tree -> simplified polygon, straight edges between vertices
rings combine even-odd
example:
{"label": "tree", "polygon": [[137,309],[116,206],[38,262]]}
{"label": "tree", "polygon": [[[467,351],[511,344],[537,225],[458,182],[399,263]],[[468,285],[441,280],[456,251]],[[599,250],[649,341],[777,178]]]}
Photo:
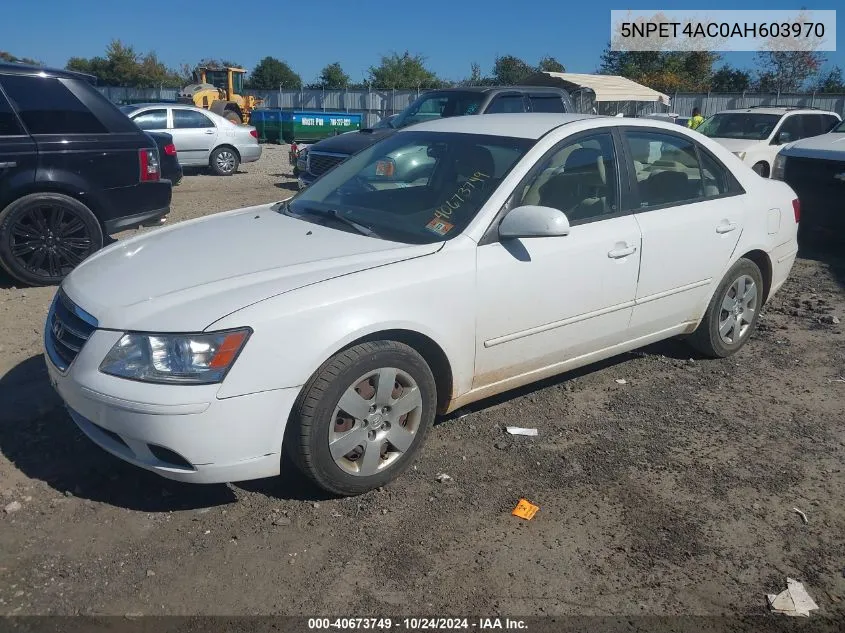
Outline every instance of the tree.
{"label": "tree", "polygon": [[493,69],[493,78],[498,85],[515,85],[522,82],[535,72],[534,68],[521,59],[511,55],[496,56]]}
{"label": "tree", "polygon": [[713,75],[710,89],[714,92],[742,92],[748,90],[751,86],[751,75],[749,72],[734,68],[727,64],[725,64],[715,71]]}
{"label": "tree", "polygon": [[26,57],[20,58],[5,51],[0,51],[0,61],[25,64],[30,65],[34,65],[38,66],[42,65],[39,61]]}
{"label": "tree", "polygon": [[798,50],[769,50],[756,53],[759,69],[758,86],[766,91],[777,92],[796,92],[805,88],[818,74],[824,61],[824,55],[816,51]]}
{"label": "tree", "polygon": [[679,91],[690,92],[710,90],[713,74],[713,66],[719,59],[719,54],[708,51],[655,51],[633,50],[612,50],[609,43],[601,57],[600,74],[617,75],[622,76],[664,93]]}
{"label": "tree", "polygon": [[565,67],[556,58],[549,56],[544,56],[539,62],[537,66],[537,72],[552,72],[565,73],[566,71]]}
{"label": "tree", "polygon": [[334,62],[324,67],[320,74],[320,84],[322,88],[329,90],[338,90],[348,88],[350,83],[350,77],[343,71],[339,62]]}
{"label": "tree", "polygon": [[820,79],[816,88],[817,92],[845,94],[845,78],[843,78],[843,72],[841,68],[837,66],[830,70],[823,76]]}
{"label": "tree", "polygon": [[138,54],[133,47],[124,44],[119,40],[113,40],[107,48],[105,57],[98,56],[91,58],[73,57],[68,60],[65,68],[96,76],[101,84],[115,86],[150,87],[181,87],[185,79],[180,73],[169,68],[159,60],[155,53]]}
{"label": "tree", "polygon": [[444,83],[434,73],[425,67],[425,58],[421,55],[411,55],[407,50],[401,55],[395,52],[387,56],[381,56],[380,64],[369,68],[369,83],[374,89],[385,90],[391,89],[402,90],[439,87]]}
{"label": "tree", "polygon": [[298,89],[302,88],[302,78],[292,70],[288,64],[273,57],[267,56],[260,61],[253,70],[247,83],[247,88],[261,90]]}

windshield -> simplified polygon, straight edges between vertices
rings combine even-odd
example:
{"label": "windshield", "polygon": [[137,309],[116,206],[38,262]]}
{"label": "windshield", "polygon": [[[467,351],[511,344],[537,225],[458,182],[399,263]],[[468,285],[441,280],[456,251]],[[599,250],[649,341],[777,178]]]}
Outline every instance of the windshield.
{"label": "windshield", "polygon": [[354,230],[349,223],[354,223],[380,238],[408,243],[423,244],[451,239],[462,232],[504,178],[536,141],[529,139],[482,135],[409,131],[394,135],[359,152],[327,173],[280,208],[286,214],[321,224],[327,224],[342,230]]}
{"label": "windshield", "polygon": [[696,130],[708,137],[753,140],[763,140],[769,137],[782,116],[774,114],[740,113],[723,113],[714,115],[705,121]]}
{"label": "windshield", "polygon": [[430,93],[422,96],[413,102],[403,111],[396,116],[391,122],[391,127],[402,128],[419,122],[453,116],[470,115],[477,113],[484,99],[484,93],[468,91],[451,91]]}

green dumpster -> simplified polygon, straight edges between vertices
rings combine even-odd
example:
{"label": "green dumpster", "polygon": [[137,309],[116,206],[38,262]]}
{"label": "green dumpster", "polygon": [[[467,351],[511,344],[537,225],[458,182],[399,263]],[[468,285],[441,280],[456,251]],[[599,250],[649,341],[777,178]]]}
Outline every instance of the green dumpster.
{"label": "green dumpster", "polygon": [[361,129],[363,115],[343,112],[301,111],[283,111],[281,121],[282,137],[286,143],[299,142],[315,142],[331,136]]}

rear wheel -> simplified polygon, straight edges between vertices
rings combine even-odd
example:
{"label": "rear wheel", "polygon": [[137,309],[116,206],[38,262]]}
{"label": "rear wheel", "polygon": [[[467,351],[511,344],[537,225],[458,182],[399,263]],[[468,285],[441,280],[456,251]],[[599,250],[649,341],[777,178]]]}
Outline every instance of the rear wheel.
{"label": "rear wheel", "polygon": [[381,486],[399,476],[412,462],[423,443],[436,412],[436,388],[432,372],[422,357],[412,347],[393,341],[378,341],[357,345],[336,355],[322,367],[305,387],[295,408],[284,450],[308,477],[325,490],[341,495],[356,495]]}
{"label": "rear wheel", "polygon": [[763,161],[761,161],[753,165],[752,169],[759,175],[764,178],[768,178],[770,172],[768,164]]}
{"label": "rear wheel", "polygon": [[703,319],[696,331],[687,340],[692,346],[704,355],[715,358],[723,358],[733,355],[746,343],[756,327],[763,302],[763,279],[759,267],[750,260],[742,258],[729,270],[714,294]]}
{"label": "rear wheel", "polygon": [[213,151],[210,157],[210,167],[216,175],[225,176],[229,176],[233,174],[237,171],[239,164],[239,159],[234,149],[225,146],[217,148]]}
{"label": "rear wheel", "polygon": [[57,285],[74,267],[103,246],[104,236],[99,222],[90,209],[76,199],[57,193],[40,193],[25,196],[13,202],[0,213],[0,265],[17,281],[30,285]]}

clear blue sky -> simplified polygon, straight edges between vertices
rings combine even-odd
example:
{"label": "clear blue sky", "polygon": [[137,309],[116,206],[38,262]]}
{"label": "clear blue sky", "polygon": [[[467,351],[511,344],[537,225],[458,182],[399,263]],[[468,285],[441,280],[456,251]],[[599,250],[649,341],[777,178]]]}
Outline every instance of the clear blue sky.
{"label": "clear blue sky", "polygon": [[[380,54],[406,50],[426,56],[429,67],[442,77],[458,80],[469,75],[471,62],[478,62],[486,74],[497,55],[513,54],[534,65],[544,54],[556,57],[572,72],[593,72],[598,66],[600,55],[609,38],[611,9],[799,9],[802,5],[812,9],[838,9],[837,32],[845,33],[845,5],[827,0],[788,2],[777,0],[746,0],[737,3],[641,2],[629,5],[605,0],[522,0],[419,0],[339,2],[334,0],[300,1],[266,0],[260,2],[221,0],[145,0],[141,2],[98,0],[4,0],[0,12],[0,48],[21,57],[32,57],[52,66],[63,67],[70,56],[100,56],[111,39],[118,38],[142,52],[155,51],[167,65],[193,64],[203,57],[226,58],[250,68],[267,54],[287,61],[305,82],[314,82],[323,66],[337,60],[354,81],[361,81],[369,66],[378,62]],[[737,66],[752,66],[754,53],[730,53],[723,58]],[[829,65],[845,66],[845,41],[840,40],[838,52],[826,53]]]}

